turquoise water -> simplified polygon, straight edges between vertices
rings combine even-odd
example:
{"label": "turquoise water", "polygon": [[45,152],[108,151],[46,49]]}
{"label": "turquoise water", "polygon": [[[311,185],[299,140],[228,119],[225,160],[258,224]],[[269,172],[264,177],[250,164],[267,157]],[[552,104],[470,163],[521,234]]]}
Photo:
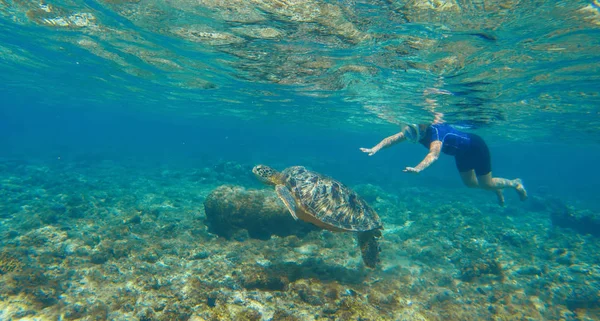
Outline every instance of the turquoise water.
{"label": "turquoise water", "polygon": [[[191,1],[0,1],[0,320],[383,320],[600,320],[600,213],[598,200],[600,151],[600,6],[597,1],[428,1],[209,0]],[[279,170],[299,164],[338,180],[360,193],[379,214],[384,225],[381,268],[365,269],[351,234],[298,228],[269,188],[253,177],[251,167],[262,162]],[[523,179],[530,198],[522,203],[512,189],[506,191],[506,206],[498,206],[492,193],[463,186],[451,156],[445,155],[418,176],[401,172],[407,166],[415,166],[428,152],[421,146],[403,143],[369,157],[359,151],[398,131],[401,123],[432,122],[435,117],[483,137],[491,149],[493,173],[501,177]],[[228,201],[257,215],[231,225],[232,235],[219,235],[204,204],[213,191],[225,183],[250,191],[259,189],[268,202],[262,207],[243,198]],[[280,227],[261,220],[265,213],[282,214]],[[250,226],[257,221],[267,226],[257,238]]]}

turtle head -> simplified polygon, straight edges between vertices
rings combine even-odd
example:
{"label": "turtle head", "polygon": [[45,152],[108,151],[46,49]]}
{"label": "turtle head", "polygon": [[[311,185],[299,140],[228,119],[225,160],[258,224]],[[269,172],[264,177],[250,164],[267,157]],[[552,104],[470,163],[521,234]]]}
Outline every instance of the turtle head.
{"label": "turtle head", "polygon": [[257,177],[260,180],[264,183],[275,185],[279,183],[279,177],[280,177],[279,173],[270,167],[269,166],[261,165],[256,165],[252,170],[252,171]]}

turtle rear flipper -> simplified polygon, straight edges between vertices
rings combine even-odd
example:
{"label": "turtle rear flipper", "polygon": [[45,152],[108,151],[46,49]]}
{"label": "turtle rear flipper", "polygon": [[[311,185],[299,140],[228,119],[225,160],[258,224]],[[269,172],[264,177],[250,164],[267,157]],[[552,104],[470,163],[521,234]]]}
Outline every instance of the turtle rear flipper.
{"label": "turtle rear flipper", "polygon": [[283,202],[290,213],[295,220],[298,220],[298,217],[296,215],[296,203],[291,193],[287,187],[283,185],[277,185],[275,189],[278,196],[282,201]]}
{"label": "turtle rear flipper", "polygon": [[360,248],[363,261],[366,266],[370,268],[375,268],[380,261],[379,254],[381,250],[377,240],[382,236],[380,229],[376,229],[368,231],[358,233],[358,241]]}

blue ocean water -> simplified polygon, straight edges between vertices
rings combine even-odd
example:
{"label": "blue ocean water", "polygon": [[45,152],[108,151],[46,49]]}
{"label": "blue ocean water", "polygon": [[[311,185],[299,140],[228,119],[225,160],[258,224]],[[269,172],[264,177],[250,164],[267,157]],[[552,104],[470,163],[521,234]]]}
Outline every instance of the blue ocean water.
{"label": "blue ocean water", "polygon": [[[290,1],[0,1],[0,220],[0,319],[165,320],[455,320],[600,320],[599,233],[600,147],[600,7],[596,1]],[[353,252],[352,238],[320,231],[291,240],[289,236],[267,242],[237,236],[226,241],[209,229],[203,204],[213,189],[224,184],[271,191],[252,177],[251,167],[263,163],[280,170],[298,164],[336,179],[357,190],[379,212],[385,227],[381,270],[365,270]],[[506,191],[506,206],[498,207],[494,193],[464,187],[451,156],[444,155],[428,169],[414,176],[401,170],[418,164],[428,152],[423,146],[403,143],[370,157],[359,151],[398,131],[403,123],[432,122],[436,117],[483,137],[491,149],[493,175],[523,179],[530,198],[523,203],[511,189]],[[248,281],[250,275],[263,275],[283,283]],[[291,307],[285,315],[277,309],[278,304]],[[245,248],[246,254],[236,254],[235,247]],[[469,256],[469,264],[456,257]]]}

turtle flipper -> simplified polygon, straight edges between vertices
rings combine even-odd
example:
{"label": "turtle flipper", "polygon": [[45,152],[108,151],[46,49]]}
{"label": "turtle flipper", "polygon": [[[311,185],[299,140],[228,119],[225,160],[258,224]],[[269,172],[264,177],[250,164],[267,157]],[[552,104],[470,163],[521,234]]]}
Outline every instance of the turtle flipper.
{"label": "turtle flipper", "polygon": [[298,220],[298,217],[296,215],[296,203],[290,191],[286,186],[282,185],[277,185],[275,189],[278,196],[283,202],[290,213],[295,220]]}
{"label": "turtle flipper", "polygon": [[370,268],[374,268],[380,261],[379,254],[381,250],[378,243],[378,239],[382,236],[380,229],[376,229],[368,231],[358,233],[358,241],[360,248],[363,261],[366,266]]}

